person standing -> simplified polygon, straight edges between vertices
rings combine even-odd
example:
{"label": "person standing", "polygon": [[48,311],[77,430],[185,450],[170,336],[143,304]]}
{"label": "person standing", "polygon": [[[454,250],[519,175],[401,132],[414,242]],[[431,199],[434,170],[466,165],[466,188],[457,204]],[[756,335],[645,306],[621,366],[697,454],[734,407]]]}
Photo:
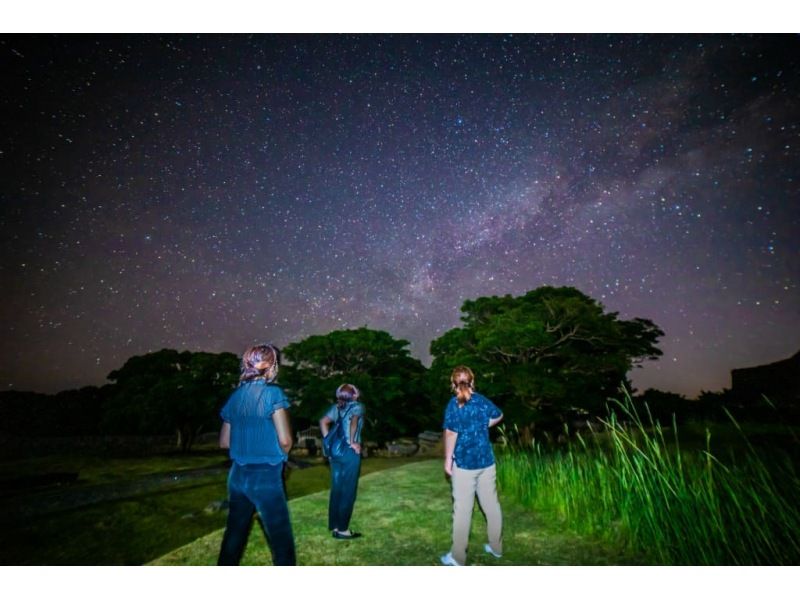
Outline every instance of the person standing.
{"label": "person standing", "polygon": [[496,558],[502,558],[502,512],[497,495],[495,460],[488,432],[489,428],[499,423],[503,417],[501,410],[484,396],[474,391],[474,374],[467,366],[457,366],[451,373],[451,383],[454,394],[446,408],[443,427],[445,435],[444,471],[451,477],[453,504],[453,522],[451,551],[440,557],[441,564],[454,566],[465,565],[474,503],[476,495],[487,520],[488,543],[484,545],[484,551]]}
{"label": "person standing", "polygon": [[230,457],[233,462],[228,476],[229,510],[217,565],[238,565],[247,542],[254,512],[258,510],[274,565],[296,565],[296,557],[294,540],[283,479],[283,470],[293,443],[288,414],[289,402],[283,390],[273,382],[277,376],[280,357],[278,349],[269,343],[252,347],[243,353],[240,382],[221,411],[223,423],[220,435],[220,447],[230,449]]}
{"label": "person standing", "polygon": [[335,539],[346,540],[361,537],[361,533],[350,530],[350,523],[355,503],[361,464],[361,431],[363,426],[364,406],[358,399],[360,395],[358,388],[351,384],[342,384],[336,391],[336,401],[318,422],[324,439],[331,431],[331,426],[339,421],[346,436],[347,445],[342,456],[329,456],[331,472],[331,485],[329,503],[328,527]]}

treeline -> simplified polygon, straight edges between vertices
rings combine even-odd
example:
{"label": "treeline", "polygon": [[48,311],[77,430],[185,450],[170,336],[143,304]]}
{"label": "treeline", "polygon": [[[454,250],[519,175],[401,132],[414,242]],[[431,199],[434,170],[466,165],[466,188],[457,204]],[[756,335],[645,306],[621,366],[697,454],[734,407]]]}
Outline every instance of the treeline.
{"label": "treeline", "polygon": [[639,414],[644,418],[652,418],[666,424],[674,420],[678,423],[693,422],[708,422],[729,423],[733,421],[756,423],[778,423],[794,425],[800,422],[800,412],[796,403],[787,401],[785,397],[779,399],[765,395],[755,396],[734,393],[731,389],[724,389],[717,392],[703,391],[694,399],[687,399],[684,395],[653,389],[648,389],[642,393],[633,397],[633,404]]}
{"label": "treeline", "polygon": [[112,382],[101,387],[90,386],[49,395],[29,392],[7,391],[0,394],[0,433],[22,437],[49,437],[112,435],[141,435],[154,436],[175,434],[177,445],[184,450],[188,450],[200,432],[218,426],[217,412],[238,378],[238,357],[230,353],[215,354],[164,349],[154,353],[130,358],[119,370],[112,371],[107,377]]}
{"label": "treeline", "polygon": [[79,389],[63,391],[53,395],[32,392],[12,391],[0,392],[0,432],[11,435],[29,437],[64,436],[90,436],[103,434],[102,418],[105,407],[113,391],[111,384],[100,387],[89,386]]}
{"label": "treeline", "polygon": [[[608,399],[631,387],[627,377],[631,369],[662,354],[656,345],[663,333],[653,322],[644,319],[620,320],[616,312],[606,312],[600,303],[573,288],[544,286],[520,296],[486,297],[466,301],[461,308],[463,326],[449,330],[431,343],[432,364],[429,369],[409,354],[408,341],[394,338],[386,331],[361,328],[312,336],[283,347],[283,361],[278,380],[292,400],[292,418],[295,431],[314,425],[333,399],[335,390],[344,381],[358,385],[367,408],[365,436],[378,443],[440,427],[442,412],[450,395],[449,374],[454,365],[467,364],[477,374],[477,389],[493,399],[504,410],[508,424],[528,435],[563,427],[564,423],[605,414]],[[199,433],[219,428],[219,410],[239,378],[239,358],[231,353],[192,353],[167,349],[129,359],[121,368],[108,374],[109,385],[62,392],[54,396],[15,392],[0,393],[0,431],[13,435],[175,434],[178,445],[186,451]],[[723,401],[714,400],[688,401],[677,395],[650,390],[642,398],[653,412],[669,420],[672,412],[684,417],[721,417]]]}

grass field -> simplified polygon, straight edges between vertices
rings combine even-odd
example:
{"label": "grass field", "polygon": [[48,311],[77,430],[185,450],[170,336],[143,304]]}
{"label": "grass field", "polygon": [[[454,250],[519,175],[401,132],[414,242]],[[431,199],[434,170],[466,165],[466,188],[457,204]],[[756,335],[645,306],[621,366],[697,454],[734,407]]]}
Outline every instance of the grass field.
{"label": "grass field", "polygon": [[[471,565],[602,564],[800,564],[800,483],[797,476],[797,431],[763,426],[744,433],[733,424],[702,429],[609,423],[603,429],[560,447],[497,451],[501,503],[504,511],[505,557],[499,562],[481,552],[486,525],[476,506],[470,548]],[[186,455],[173,454],[147,458],[57,457],[0,463],[1,565],[83,565],[125,564],[214,565],[225,523],[225,510],[206,508],[227,498],[223,452],[209,449]],[[352,527],[366,535],[352,542],[335,541],[326,530],[329,470],[321,465],[291,470],[287,483],[300,565],[434,565],[450,545],[451,492],[438,459],[391,459],[365,458]],[[135,495],[48,513],[59,493],[100,491],[137,483],[145,478],[204,467],[216,467],[197,479],[187,477],[157,489],[148,487]],[[40,475],[79,472],[78,482],[66,487],[16,487],[13,481],[33,472]],[[260,529],[255,525],[242,564],[269,564],[271,559]],[[26,518],[14,518],[13,507],[42,504],[42,512]]]}
{"label": "grass field", "polygon": [[[793,452],[774,446],[755,447],[741,429],[736,444],[717,441],[707,429],[705,447],[681,441],[681,429],[673,424],[668,431],[652,421],[645,422],[627,405],[617,405],[631,423],[622,425],[612,414],[592,433],[555,450],[536,445],[528,449],[509,448],[499,461],[498,482],[531,509],[555,513],[568,529],[629,547],[631,552],[645,556],[649,563],[663,565],[800,565],[800,484]],[[786,444],[793,435],[772,436]]]}
{"label": "grass field", "polygon": [[226,461],[226,455],[218,449],[203,449],[186,454],[175,453],[144,458],[124,457],[111,457],[100,455],[57,455],[9,461],[0,461],[0,479],[7,494],[19,492],[25,488],[15,489],[8,484],[14,479],[27,476],[73,472],[79,474],[78,483],[82,485],[122,482],[126,482],[138,476],[211,466],[221,464]]}
{"label": "grass field", "polygon": [[[170,484],[159,490],[148,490],[125,499],[109,500],[70,509],[48,512],[45,507],[64,492],[98,492],[126,484],[134,484],[143,477],[223,464],[226,455],[218,450],[205,450],[187,455],[173,454],[145,458],[105,459],[101,457],[77,457],[61,456],[3,463],[0,467],[0,478],[10,482],[32,472],[47,473],[79,472],[78,482],[68,487],[30,488],[15,488],[10,484],[0,503],[4,515],[0,532],[0,565],[139,565],[225,526],[226,511],[207,509],[208,505],[227,499],[226,474],[222,471],[209,477]],[[287,481],[287,492],[291,498],[325,490],[329,485],[329,471],[322,465],[291,471]],[[366,459],[362,467],[366,473],[403,465],[419,459]],[[42,504],[42,514],[27,518],[7,517],[12,508]]]}
{"label": "grass field", "polygon": [[[451,529],[451,508],[450,487],[444,475],[440,458],[362,476],[351,528],[364,533],[364,537],[351,541],[334,540],[327,529],[327,511],[328,493],[323,491],[290,501],[299,565],[439,565],[438,557],[449,550]],[[485,520],[476,505],[468,561],[476,565],[595,565],[636,563],[636,559],[622,553],[606,542],[594,541],[565,530],[563,525],[525,507],[517,501],[501,494],[500,498],[504,513],[504,557],[499,561],[483,552],[482,545],[486,540]],[[223,530],[220,529],[153,561],[153,565],[215,565]],[[242,561],[242,565],[263,565],[272,563],[261,529],[255,524]]]}

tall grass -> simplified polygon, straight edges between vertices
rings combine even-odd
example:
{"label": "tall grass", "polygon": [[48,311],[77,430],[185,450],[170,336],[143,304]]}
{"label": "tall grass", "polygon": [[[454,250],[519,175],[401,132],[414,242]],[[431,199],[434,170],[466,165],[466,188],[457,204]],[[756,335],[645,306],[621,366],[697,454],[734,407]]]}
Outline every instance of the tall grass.
{"label": "tall grass", "polygon": [[724,464],[711,452],[711,434],[707,433],[705,450],[682,451],[674,420],[672,437],[648,415],[643,421],[627,395],[623,404],[618,401],[609,416],[587,435],[579,435],[563,449],[546,449],[539,443],[523,449],[510,443],[498,459],[498,481],[503,490],[515,494],[527,506],[556,513],[566,526],[578,532],[602,537],[655,564],[709,565],[800,564],[800,482],[793,464],[787,455],[778,452],[765,456],[749,446],[744,455]]}

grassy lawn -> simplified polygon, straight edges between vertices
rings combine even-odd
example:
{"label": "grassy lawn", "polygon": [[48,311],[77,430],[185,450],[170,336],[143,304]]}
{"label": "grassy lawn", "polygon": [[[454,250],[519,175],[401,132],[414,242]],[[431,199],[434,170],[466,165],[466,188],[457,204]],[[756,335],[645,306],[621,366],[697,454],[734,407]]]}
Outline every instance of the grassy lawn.
{"label": "grassy lawn", "polygon": [[225,524],[225,513],[206,513],[203,509],[211,502],[221,500],[225,494],[224,479],[215,482],[185,485],[124,500],[111,501],[52,514],[16,525],[4,524],[0,546],[0,564],[10,565],[138,565],[172,547],[178,546]]}
{"label": "grassy lawn", "polygon": [[[108,501],[20,520],[12,519],[4,521],[0,535],[0,565],[139,565],[225,526],[226,511],[205,510],[212,503],[226,499],[226,474],[221,472],[216,476],[183,482],[157,491],[150,491],[128,498]],[[28,472],[45,473],[80,472],[78,487],[82,490],[135,481],[136,477],[221,464],[225,459],[224,452],[217,450],[183,455],[165,455],[145,458],[105,459],[98,457],[54,457],[5,463],[0,471],[0,478],[12,479]],[[292,470],[286,483],[290,499],[329,488],[329,470],[323,466]],[[0,502],[0,508],[21,502],[45,504],[58,489],[47,488],[15,491]],[[362,470],[367,473],[407,464],[420,459],[366,459]]]}
{"label": "grassy lawn", "polygon": [[0,481],[6,481],[25,476],[74,472],[79,474],[78,484],[92,484],[126,482],[137,476],[204,467],[222,464],[226,459],[226,453],[218,449],[203,449],[186,454],[174,453],[149,457],[110,457],[99,455],[59,455],[0,462]]}
{"label": "grassy lawn", "polygon": [[[306,495],[328,490],[330,486],[330,471],[323,458],[309,460],[317,466],[304,469],[290,469],[286,482],[287,495],[290,500]],[[371,458],[362,460],[361,476],[430,459],[425,457],[406,457],[404,458]]]}
{"label": "grassy lawn", "polygon": [[[299,565],[439,565],[438,557],[449,549],[451,528],[451,508],[450,487],[444,476],[439,458],[411,464],[389,470],[362,475],[351,528],[364,533],[364,537],[353,541],[336,541],[327,530],[327,510],[328,494],[325,490],[290,501]],[[607,545],[563,530],[554,518],[529,510],[502,493],[500,497],[504,512],[504,558],[498,561],[482,551],[486,536],[485,522],[476,505],[469,550],[469,563],[477,565],[583,565],[634,564],[634,560]],[[215,565],[223,530],[219,529],[150,563],[157,565]],[[254,524],[242,563],[246,565],[272,564],[270,554],[259,526]]]}

